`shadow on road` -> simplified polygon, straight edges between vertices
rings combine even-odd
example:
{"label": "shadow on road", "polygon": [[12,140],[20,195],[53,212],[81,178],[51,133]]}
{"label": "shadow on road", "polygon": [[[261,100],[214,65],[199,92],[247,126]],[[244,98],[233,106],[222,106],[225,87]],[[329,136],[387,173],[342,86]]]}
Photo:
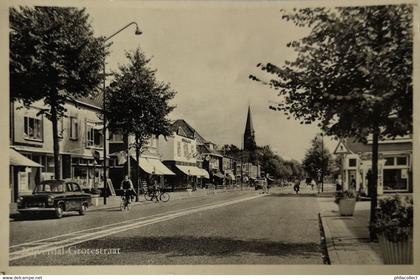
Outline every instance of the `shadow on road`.
{"label": "shadow on road", "polygon": [[168,254],[167,257],[194,256],[211,256],[215,257],[240,256],[248,253],[263,256],[291,257],[296,256],[300,258],[311,258],[320,254],[319,243],[305,243],[275,242],[264,240],[240,240],[222,237],[204,237],[182,236],[161,236],[159,237],[112,237],[105,240],[96,240],[79,245],[82,248],[86,246],[86,248],[120,247],[122,254],[133,252]]}

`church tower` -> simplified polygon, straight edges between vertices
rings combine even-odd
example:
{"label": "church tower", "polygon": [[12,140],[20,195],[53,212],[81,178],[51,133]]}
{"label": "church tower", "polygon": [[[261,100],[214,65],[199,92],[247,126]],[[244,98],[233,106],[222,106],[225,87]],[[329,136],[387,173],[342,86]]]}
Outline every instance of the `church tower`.
{"label": "church tower", "polygon": [[248,107],[247,119],[245,129],[243,142],[244,144],[243,148],[247,151],[253,151],[256,149],[255,134],[255,130],[254,130],[252,121],[250,105]]}

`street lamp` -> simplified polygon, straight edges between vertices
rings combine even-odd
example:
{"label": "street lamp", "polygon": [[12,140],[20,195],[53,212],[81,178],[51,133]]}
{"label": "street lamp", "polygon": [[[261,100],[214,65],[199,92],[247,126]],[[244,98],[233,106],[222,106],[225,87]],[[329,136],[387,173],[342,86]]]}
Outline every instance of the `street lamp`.
{"label": "street lamp", "polygon": [[[103,162],[103,166],[104,192],[104,205],[108,204],[107,203],[107,197],[108,193],[106,192],[107,180],[107,165],[106,160],[107,156],[106,139],[106,116],[105,112],[106,106],[106,97],[105,99],[106,93],[106,63],[105,48],[105,44],[104,44],[104,48],[103,69],[103,140],[103,154],[104,158]],[[135,35],[141,35],[142,33],[138,26],[139,25],[135,22],[130,22],[130,23],[120,29],[116,32],[109,36],[110,37],[105,38],[104,43],[109,40],[122,31],[132,25],[136,25]]]}

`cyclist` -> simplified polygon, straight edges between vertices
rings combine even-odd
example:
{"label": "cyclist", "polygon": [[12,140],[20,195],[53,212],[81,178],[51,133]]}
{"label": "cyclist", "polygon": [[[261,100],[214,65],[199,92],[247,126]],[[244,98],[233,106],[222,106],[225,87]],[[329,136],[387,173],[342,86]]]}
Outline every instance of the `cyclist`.
{"label": "cyclist", "polygon": [[131,197],[133,190],[134,192],[133,184],[130,178],[126,175],[121,183],[120,188],[124,190],[123,196],[124,198],[126,203],[125,207],[126,209],[131,202]]}
{"label": "cyclist", "polygon": [[160,192],[159,186],[156,180],[154,180],[152,187],[152,193],[151,197],[152,197],[151,201],[153,201],[153,199],[157,199],[156,200],[155,202],[158,203],[159,201],[159,190]]}

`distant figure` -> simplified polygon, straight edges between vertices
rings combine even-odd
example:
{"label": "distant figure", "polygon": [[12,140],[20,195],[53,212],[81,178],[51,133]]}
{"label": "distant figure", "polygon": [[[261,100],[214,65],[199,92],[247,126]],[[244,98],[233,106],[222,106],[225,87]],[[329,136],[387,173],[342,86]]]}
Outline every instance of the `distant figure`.
{"label": "distant figure", "polygon": [[342,181],[340,177],[339,176],[336,180],[336,192],[338,192],[342,191]]}
{"label": "distant figure", "polygon": [[354,177],[352,175],[351,183],[350,184],[350,188],[352,191],[356,191],[356,181]]}
{"label": "distant figure", "polygon": [[298,194],[300,190],[300,180],[298,179],[296,179],[294,185],[294,187],[293,188],[297,195],[298,195]]}

